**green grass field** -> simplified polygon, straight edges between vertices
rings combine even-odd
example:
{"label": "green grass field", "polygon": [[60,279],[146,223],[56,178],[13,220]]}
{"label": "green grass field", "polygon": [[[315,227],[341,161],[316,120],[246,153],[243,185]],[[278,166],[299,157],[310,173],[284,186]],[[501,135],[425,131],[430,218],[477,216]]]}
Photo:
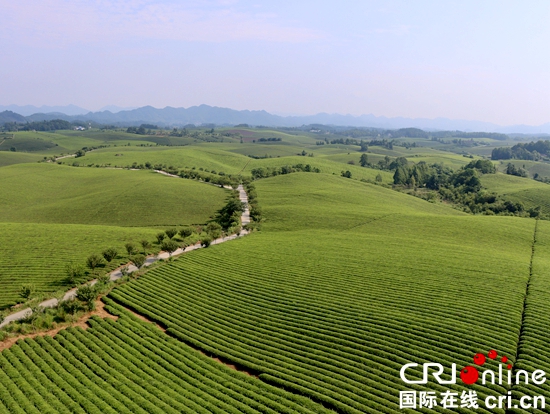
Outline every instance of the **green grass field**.
{"label": "green grass field", "polygon": [[87,224],[146,227],[151,226],[164,226],[205,223],[223,205],[228,192],[222,189],[189,180],[171,178],[149,171],[136,171],[90,168],[78,168],[42,163],[40,164],[20,164],[0,169],[0,180],[3,185],[3,190],[0,194],[0,222]]}
{"label": "green grass field", "polygon": [[36,154],[0,151],[0,167],[8,166],[10,165],[24,163],[31,163],[40,161],[43,157]]}
{"label": "green grass field", "polygon": [[[259,373],[262,380],[307,396],[339,412],[398,412],[398,391],[405,388],[399,378],[399,367],[410,361],[435,361],[468,365],[474,353],[493,348],[513,357],[517,345],[535,221],[505,217],[472,217],[386,189],[331,176],[304,173],[275,177],[257,182],[256,187],[265,216],[264,230],[240,240],[196,252],[154,270],[137,280],[114,290],[110,297],[165,325],[170,334],[209,353],[226,358]],[[480,396],[506,393],[506,388],[474,385]],[[429,389],[442,389],[438,385],[429,383]],[[461,391],[464,386],[445,386]]]}

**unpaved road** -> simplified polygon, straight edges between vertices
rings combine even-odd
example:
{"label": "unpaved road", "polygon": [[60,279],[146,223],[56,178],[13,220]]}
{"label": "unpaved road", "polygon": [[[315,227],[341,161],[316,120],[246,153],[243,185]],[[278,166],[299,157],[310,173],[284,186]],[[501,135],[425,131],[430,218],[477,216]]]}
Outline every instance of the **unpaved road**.
{"label": "unpaved road", "polygon": [[[202,248],[201,244],[195,244],[184,249],[180,248],[171,254],[166,252],[162,252],[155,256],[148,256],[144,266],[148,266],[161,259],[167,259],[171,256],[176,256],[195,250]],[[241,216],[241,222],[242,226],[250,223],[250,218],[247,193],[241,184],[237,189],[239,192],[239,197],[241,202],[245,203],[245,209]],[[24,319],[33,313],[30,307],[9,315],[0,325],[1,328],[13,321]],[[213,240],[211,244],[218,244],[238,238],[248,234],[248,231],[242,230],[238,235],[234,234]],[[57,299],[53,298],[42,302],[38,306],[45,308],[49,308],[57,306],[59,302]],[[63,301],[72,299],[76,297],[77,288],[73,288],[65,293],[63,297]],[[110,273],[110,280],[113,281],[123,277],[119,267]],[[129,274],[139,269],[132,264],[127,264]],[[163,172],[156,171],[168,176],[180,178],[180,177]],[[92,286],[98,281],[95,279],[89,282]]]}

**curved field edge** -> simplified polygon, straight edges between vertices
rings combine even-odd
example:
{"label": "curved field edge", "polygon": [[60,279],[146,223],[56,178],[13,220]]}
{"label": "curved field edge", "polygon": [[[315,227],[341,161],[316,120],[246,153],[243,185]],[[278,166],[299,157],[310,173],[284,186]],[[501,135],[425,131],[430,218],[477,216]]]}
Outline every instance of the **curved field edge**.
{"label": "curved field edge", "polygon": [[223,205],[229,192],[223,189],[189,180],[181,180],[171,179],[149,171],[137,171],[77,168],[41,163],[43,164],[19,164],[0,169],[0,179],[2,183],[0,221],[5,222],[22,222],[83,224],[148,227],[206,223]]}
{"label": "curved field edge", "polygon": [[104,413],[130,412],[135,413],[155,412],[172,413],[242,412],[253,413],[328,413],[329,411],[305,398],[284,391],[221,365],[130,315],[119,307],[107,301],[107,309],[120,316],[117,321],[95,317],[89,320],[90,329],[70,328],[59,332],[56,336],[22,340],[0,354],[0,403],[2,410],[11,412]]}

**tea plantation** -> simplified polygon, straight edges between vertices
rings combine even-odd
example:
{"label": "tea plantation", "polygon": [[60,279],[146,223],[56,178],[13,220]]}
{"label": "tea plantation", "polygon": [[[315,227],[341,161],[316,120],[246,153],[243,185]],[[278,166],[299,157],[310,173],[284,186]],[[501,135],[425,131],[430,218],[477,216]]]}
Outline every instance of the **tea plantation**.
{"label": "tea plantation", "polygon": [[[259,375],[261,380],[307,396],[338,412],[398,412],[398,391],[405,388],[399,378],[399,368],[409,361],[435,361],[467,365],[475,353],[494,347],[506,355],[514,355],[519,336],[535,221],[504,217],[475,217],[449,213],[454,211],[381,188],[334,177],[307,173],[272,178],[258,182],[256,187],[265,213],[265,232],[183,257],[113,291],[109,297],[166,326],[169,333],[194,347],[237,363]],[[479,396],[507,391],[501,386],[485,387],[476,385]],[[307,229],[312,216],[317,219],[318,229]],[[279,197],[277,188],[287,188],[287,197]],[[439,389],[437,384],[429,384],[430,389]]]}

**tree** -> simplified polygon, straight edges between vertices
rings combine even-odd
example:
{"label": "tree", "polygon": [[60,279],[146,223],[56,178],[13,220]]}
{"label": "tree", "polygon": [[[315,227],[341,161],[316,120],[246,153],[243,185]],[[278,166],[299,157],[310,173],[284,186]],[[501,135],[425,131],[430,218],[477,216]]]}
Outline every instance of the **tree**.
{"label": "tree", "polygon": [[168,252],[171,257],[172,253],[176,251],[179,247],[178,243],[170,239],[162,242],[161,247],[162,250]]}
{"label": "tree", "polygon": [[114,248],[109,248],[105,250],[104,250],[102,254],[105,260],[110,263],[113,259],[115,259],[118,253],[116,249]]}
{"label": "tree", "polygon": [[203,238],[202,242],[201,240],[201,245],[206,248],[210,246],[212,241],[212,239],[211,238],[207,236],[208,237]]}
{"label": "tree", "polygon": [[130,258],[131,262],[139,269],[144,265],[146,261],[146,257],[144,255],[138,254],[140,255],[135,255]]}
{"label": "tree", "polygon": [[378,182],[382,182],[383,180],[383,179],[380,173],[378,173],[375,179],[377,183]]}
{"label": "tree", "polygon": [[181,229],[180,229],[179,233],[182,238],[185,238],[190,236],[193,234],[194,230],[192,227],[185,227]]}
{"label": "tree", "polygon": [[86,263],[89,268],[93,270],[97,267],[103,263],[103,258],[97,254],[92,254],[87,258]]}
{"label": "tree", "polygon": [[175,228],[170,228],[165,231],[165,234],[169,237],[167,238],[172,239],[177,233],[178,235],[178,230]]}
{"label": "tree", "polygon": [[73,315],[75,314],[82,309],[81,304],[79,301],[75,300],[65,300],[67,301],[62,301],[60,304],[61,309],[66,313]]}
{"label": "tree", "polygon": [[394,184],[396,184],[403,185],[407,183],[409,178],[408,170],[404,167],[398,167],[395,172],[394,175],[393,180],[394,178]]}
{"label": "tree", "polygon": [[78,150],[75,154],[75,158],[77,158],[85,156],[85,151],[81,149],[82,150]]}
{"label": "tree", "polygon": [[156,234],[156,237],[158,244],[161,244],[165,238],[166,236],[167,235],[163,232]]}
{"label": "tree", "polygon": [[87,304],[88,310],[92,310],[94,306],[94,302],[97,296],[96,290],[91,284],[87,284],[77,289],[76,298],[81,301]]}
{"label": "tree", "polygon": [[135,245],[131,243],[126,243],[125,246],[127,252],[130,256],[136,253],[137,251]]}
{"label": "tree", "polygon": [[20,289],[19,295],[23,298],[27,300],[31,297],[35,290],[35,286],[32,284],[23,284]]}
{"label": "tree", "polygon": [[367,152],[368,150],[368,146],[366,141],[362,140],[361,139],[360,147],[360,151],[363,152]]}
{"label": "tree", "polygon": [[71,263],[66,265],[66,269],[67,279],[70,284],[74,284],[78,278],[82,277],[84,275],[85,271],[84,267],[82,265],[78,264],[73,264]]}
{"label": "tree", "polygon": [[140,243],[143,249],[143,253],[146,254],[148,249],[151,247],[151,243],[148,240],[144,239],[140,241]]}
{"label": "tree", "polygon": [[368,158],[367,154],[362,154],[360,158],[360,163],[361,167],[366,167],[370,164],[368,162]]}
{"label": "tree", "polygon": [[220,224],[215,222],[210,222],[206,227],[206,232],[214,239],[219,238],[222,234],[222,228]]}
{"label": "tree", "polygon": [[341,173],[342,177],[349,178],[353,177],[352,176],[352,173],[348,170],[344,172],[343,170]]}

